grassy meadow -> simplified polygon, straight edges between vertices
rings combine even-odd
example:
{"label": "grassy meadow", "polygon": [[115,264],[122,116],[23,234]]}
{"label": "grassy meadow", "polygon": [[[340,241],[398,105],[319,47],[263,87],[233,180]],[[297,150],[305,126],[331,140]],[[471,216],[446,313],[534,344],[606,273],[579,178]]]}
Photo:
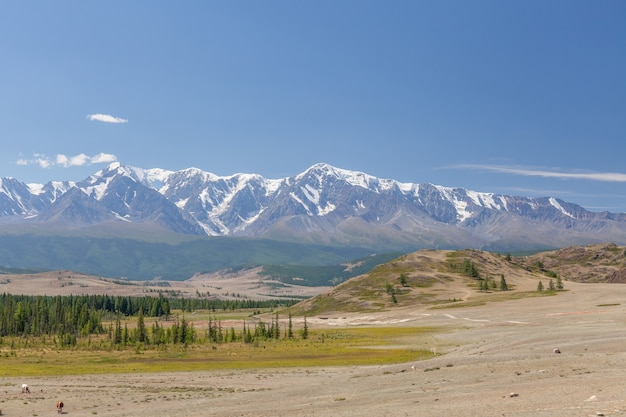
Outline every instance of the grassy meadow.
{"label": "grassy meadow", "polygon": [[[139,344],[131,346],[111,346],[107,334],[80,339],[74,347],[59,347],[53,338],[28,339],[3,337],[0,344],[0,376],[43,376],[143,372],[160,372],[268,368],[390,364],[424,359],[434,356],[430,350],[420,348],[436,329],[413,327],[373,327],[308,329],[308,338],[301,338],[301,325],[294,325],[294,339],[284,338],[284,332],[279,340],[255,341],[251,343],[236,342],[222,343],[200,342],[187,345],[173,344],[146,347]],[[234,326],[239,332],[245,319],[248,323],[252,316],[248,310],[222,313],[199,312],[185,317],[193,320],[195,331],[201,336],[205,333],[209,316],[223,322],[225,331]],[[125,323],[129,327],[136,325],[136,318],[128,318]],[[152,323],[146,319],[146,326],[150,327]],[[262,320],[269,322],[270,316]]]}

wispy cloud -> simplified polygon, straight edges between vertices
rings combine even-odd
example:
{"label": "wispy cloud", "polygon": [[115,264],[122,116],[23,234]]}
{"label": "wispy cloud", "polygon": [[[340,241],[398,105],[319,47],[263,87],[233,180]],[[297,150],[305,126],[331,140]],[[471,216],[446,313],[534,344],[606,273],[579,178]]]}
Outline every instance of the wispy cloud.
{"label": "wispy cloud", "polygon": [[550,170],[537,168],[521,167],[511,167],[495,165],[469,164],[461,164],[450,167],[458,169],[469,169],[487,171],[514,175],[531,176],[535,176],[549,178],[566,179],[587,180],[607,182],[626,182],[626,173],[606,172],[566,172],[555,170]]}
{"label": "wispy cloud", "polygon": [[93,121],[97,121],[106,123],[117,124],[121,124],[129,122],[127,121],[129,120],[125,119],[106,114],[97,113],[95,114],[91,114],[86,116],[88,120]]}
{"label": "wispy cloud", "polygon": [[21,166],[36,165],[42,168],[51,168],[57,166],[66,168],[104,163],[109,163],[117,161],[117,157],[111,154],[101,153],[93,156],[89,156],[82,153],[74,156],[69,156],[62,154],[57,154],[56,157],[52,157],[42,154],[34,154],[32,159],[28,159],[20,158],[16,163]]}

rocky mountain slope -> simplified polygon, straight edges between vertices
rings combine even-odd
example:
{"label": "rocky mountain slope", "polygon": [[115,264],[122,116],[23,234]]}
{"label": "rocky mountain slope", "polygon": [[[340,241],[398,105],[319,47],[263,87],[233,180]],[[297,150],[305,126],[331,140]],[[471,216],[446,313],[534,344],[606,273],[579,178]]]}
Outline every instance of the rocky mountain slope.
{"label": "rocky mountain slope", "polygon": [[552,197],[532,198],[484,193],[429,184],[402,183],[318,163],[300,174],[273,181],[251,173],[222,177],[193,168],[179,171],[137,168],[114,163],[81,182],[50,182],[44,185],[22,183],[12,178],[0,178],[0,232],[17,234],[38,232],[75,233],[98,235],[105,233],[134,237],[143,233],[258,238],[369,248],[377,250],[413,250],[423,248],[479,248],[504,251],[509,250],[544,249],[609,241],[626,245],[626,213],[590,212],[581,207]]}

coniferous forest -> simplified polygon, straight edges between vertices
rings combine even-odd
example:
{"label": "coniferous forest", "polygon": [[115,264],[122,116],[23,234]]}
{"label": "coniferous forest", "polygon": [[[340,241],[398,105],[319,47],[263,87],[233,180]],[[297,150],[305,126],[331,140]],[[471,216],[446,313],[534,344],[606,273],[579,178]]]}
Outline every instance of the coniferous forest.
{"label": "coniferous forest", "polygon": [[[113,345],[126,345],[140,343],[147,345],[158,345],[170,343],[192,343],[200,341],[221,342],[241,340],[250,342],[256,337],[268,338],[279,334],[277,321],[268,327],[261,321],[256,323],[254,329],[246,328],[245,323],[243,332],[235,333],[234,329],[222,329],[219,320],[209,319],[207,335],[200,335],[185,319],[184,313],[201,309],[214,312],[242,309],[265,309],[292,305],[299,300],[269,301],[192,299],[159,297],[130,297],[102,295],[62,296],[37,296],[0,294],[0,343],[3,337],[17,337],[24,338],[49,337],[61,346],[75,346],[78,339],[100,334]],[[182,320],[171,317],[173,309],[182,312]],[[154,318],[152,326],[145,326],[144,317]],[[136,320],[131,330],[128,327],[128,317]],[[158,320],[162,322],[175,321],[166,325],[160,325]]]}

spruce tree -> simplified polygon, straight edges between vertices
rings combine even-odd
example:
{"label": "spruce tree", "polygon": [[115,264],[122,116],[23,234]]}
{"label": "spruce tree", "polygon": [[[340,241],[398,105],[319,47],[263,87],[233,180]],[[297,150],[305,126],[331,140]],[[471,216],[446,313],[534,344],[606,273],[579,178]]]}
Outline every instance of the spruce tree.
{"label": "spruce tree", "polygon": [[557,275],[556,280],[556,288],[560,290],[564,288],[563,285],[561,278],[559,275]]}
{"label": "spruce tree", "polygon": [[292,316],[291,312],[289,312],[288,323],[288,332],[287,337],[291,339],[292,338],[294,337],[293,333],[292,320]]}
{"label": "spruce tree", "polygon": [[500,285],[501,292],[502,291],[506,291],[508,290],[508,286],[504,276],[505,275],[501,274]]}
{"label": "spruce tree", "polygon": [[304,321],[302,333],[302,339],[304,340],[308,339],[308,327],[307,323],[306,316],[304,316]]}
{"label": "spruce tree", "polygon": [[273,331],[273,336],[276,340],[280,339],[279,318],[277,312],[275,315],[275,327]]}
{"label": "spruce tree", "polygon": [[147,342],[147,332],[142,311],[141,312],[141,308],[138,313],[137,321],[136,338],[138,342],[145,343]]}
{"label": "spruce tree", "polygon": [[121,324],[120,316],[119,312],[116,318],[115,329],[113,344],[118,345],[122,344],[122,331]]}
{"label": "spruce tree", "polygon": [[407,278],[405,274],[403,273],[402,272],[399,278],[400,283],[402,287],[406,287],[408,284],[407,282]]}

